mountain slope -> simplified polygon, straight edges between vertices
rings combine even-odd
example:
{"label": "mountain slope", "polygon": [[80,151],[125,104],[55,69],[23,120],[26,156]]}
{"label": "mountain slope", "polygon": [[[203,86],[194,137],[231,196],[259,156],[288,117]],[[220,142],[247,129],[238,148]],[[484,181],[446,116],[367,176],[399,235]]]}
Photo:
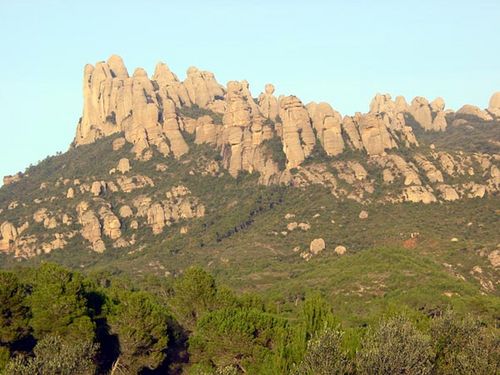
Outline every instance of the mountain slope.
{"label": "mountain slope", "polygon": [[150,80],[141,68],[130,77],[119,57],[84,68],[84,108],[73,143],[68,152],[48,158],[17,176],[7,176],[0,191],[0,262],[3,267],[52,261],[87,270],[107,269],[127,273],[140,280],[150,274],[169,277],[176,276],[193,263],[206,267],[235,288],[281,294],[285,304],[294,300],[294,295],[308,288],[321,289],[342,306],[352,299],[352,306],[339,308],[347,318],[353,314],[369,315],[396,302],[419,308],[451,301],[467,310],[477,309],[492,315],[498,302],[499,237],[498,230],[500,175],[500,124],[494,95],[488,111],[467,105],[456,112],[445,110],[444,101],[415,98],[409,106],[403,98],[377,94],[370,106],[370,113],[343,117],[326,103],[304,105],[294,96],[276,98],[271,84],[254,100],[246,82],[229,82],[226,87],[219,85],[212,74],[191,67],[182,83],[164,64],[159,64]]}

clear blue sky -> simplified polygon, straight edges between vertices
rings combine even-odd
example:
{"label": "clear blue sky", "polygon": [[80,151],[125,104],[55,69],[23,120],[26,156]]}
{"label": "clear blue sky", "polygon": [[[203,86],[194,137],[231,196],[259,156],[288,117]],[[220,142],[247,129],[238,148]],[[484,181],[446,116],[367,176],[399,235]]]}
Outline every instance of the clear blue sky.
{"label": "clear blue sky", "polygon": [[182,78],[190,64],[214,72],[221,84],[233,79],[247,79],[256,97],[268,81],[274,83],[278,94],[295,94],[305,101],[327,101],[344,114],[367,110],[371,99],[376,92],[388,92],[394,95],[444,97],[448,106],[456,109],[466,102],[485,108],[492,92],[500,90],[500,0],[455,1],[425,0],[408,1],[370,0],[332,1],[322,0],[168,1],[152,0],[138,1],[0,0],[0,135],[0,175],[14,173],[56,151],[65,151],[73,138],[82,105],[81,83],[84,64],[106,59],[113,52],[122,56],[130,72],[140,65],[151,74],[156,61],[163,60]]}

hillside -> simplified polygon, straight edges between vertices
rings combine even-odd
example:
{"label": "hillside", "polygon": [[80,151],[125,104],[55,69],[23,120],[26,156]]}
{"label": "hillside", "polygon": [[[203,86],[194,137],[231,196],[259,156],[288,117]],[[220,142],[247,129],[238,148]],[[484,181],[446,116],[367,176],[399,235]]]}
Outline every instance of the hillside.
{"label": "hillside", "polygon": [[114,55],[107,61],[84,67],[84,107],[69,151],[46,159],[14,176],[6,176],[0,192],[0,262],[4,268],[50,261],[89,271],[105,269],[127,274],[139,280],[150,275],[174,278],[195,263],[213,272],[221,280],[239,290],[263,291],[284,301],[311,288],[322,290],[333,302],[351,305],[340,315],[349,322],[376,316],[381,306],[400,302],[415,308],[430,308],[448,303],[493,314],[498,301],[498,271],[500,255],[498,229],[500,174],[500,95],[494,94],[486,111],[467,104],[455,112],[447,109],[441,97],[430,102],[419,96],[407,104],[405,98],[376,94],[367,113],[343,117],[327,103],[303,103],[295,96],[274,97],[274,88],[270,83],[256,99],[245,81],[220,85],[212,74],[190,67],[183,82],[161,62],[150,79],[140,67],[130,77],[120,57]]}

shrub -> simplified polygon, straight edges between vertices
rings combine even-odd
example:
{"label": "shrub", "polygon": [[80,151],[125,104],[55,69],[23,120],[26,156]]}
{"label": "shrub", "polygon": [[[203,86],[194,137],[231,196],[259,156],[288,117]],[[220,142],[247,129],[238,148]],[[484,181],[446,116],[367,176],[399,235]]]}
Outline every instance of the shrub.
{"label": "shrub", "polygon": [[284,170],[286,167],[286,161],[287,163],[286,155],[283,149],[283,144],[280,138],[276,136],[272,138],[264,141],[263,140],[262,145],[267,148],[273,161],[277,162],[279,170]]}
{"label": "shrub", "polygon": [[347,374],[352,372],[352,365],[346,353],[342,347],[343,332],[335,329],[326,328],[307,343],[307,350],[303,360],[297,367],[295,371],[296,375],[326,375]]}
{"label": "shrub", "polygon": [[480,321],[470,316],[463,319],[458,319],[452,311],[446,311],[442,317],[436,318],[433,322],[431,329],[431,333],[436,354],[434,367],[436,373],[443,374],[470,374],[485,375],[498,373],[500,365],[500,339],[489,332],[481,325]]}
{"label": "shrub", "polygon": [[97,345],[88,340],[77,340],[73,339],[70,341],[64,339],[57,335],[48,335],[38,342],[34,350],[35,357],[29,358],[25,358],[18,356],[9,363],[6,368],[6,375],[26,375],[39,374],[43,375],[47,374],[76,375],[90,375],[95,373],[95,367],[93,359],[97,351]]}
{"label": "shrub", "polygon": [[399,316],[387,320],[380,323],[378,329],[370,331],[364,340],[361,349],[357,354],[356,363],[358,373],[362,375],[389,374],[423,375],[430,374],[432,366],[431,365],[432,349],[428,337],[419,332],[407,318]]}

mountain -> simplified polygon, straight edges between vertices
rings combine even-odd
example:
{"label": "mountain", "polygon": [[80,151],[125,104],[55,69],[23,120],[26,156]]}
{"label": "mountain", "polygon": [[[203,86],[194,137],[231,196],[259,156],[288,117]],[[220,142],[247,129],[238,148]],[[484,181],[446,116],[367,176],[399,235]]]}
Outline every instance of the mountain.
{"label": "mountain", "polygon": [[347,310],[361,308],[366,301],[409,287],[412,303],[421,304],[421,288],[438,295],[440,300],[461,299],[470,308],[488,310],[488,302],[471,302],[476,298],[498,295],[500,256],[498,229],[500,174],[500,92],[492,96],[487,110],[467,104],[455,112],[446,108],[444,100],[416,97],[408,104],[404,97],[378,93],[369,105],[369,112],[343,116],[327,103],[304,103],[295,96],[274,96],[275,87],[269,84],[254,98],[246,81],[219,84],[212,73],[190,67],[183,82],[163,63],[159,63],[150,79],[141,67],[130,76],[120,56],[111,56],[107,61],[85,66],[83,81],[83,112],[68,152],[48,158],[18,174],[4,177],[4,185],[0,190],[0,264],[5,267],[51,261],[86,270],[106,268],[140,277],[150,274],[172,277],[180,274],[190,264],[201,264],[240,290],[263,289],[275,294],[311,287],[327,290],[331,299],[353,304]]}

